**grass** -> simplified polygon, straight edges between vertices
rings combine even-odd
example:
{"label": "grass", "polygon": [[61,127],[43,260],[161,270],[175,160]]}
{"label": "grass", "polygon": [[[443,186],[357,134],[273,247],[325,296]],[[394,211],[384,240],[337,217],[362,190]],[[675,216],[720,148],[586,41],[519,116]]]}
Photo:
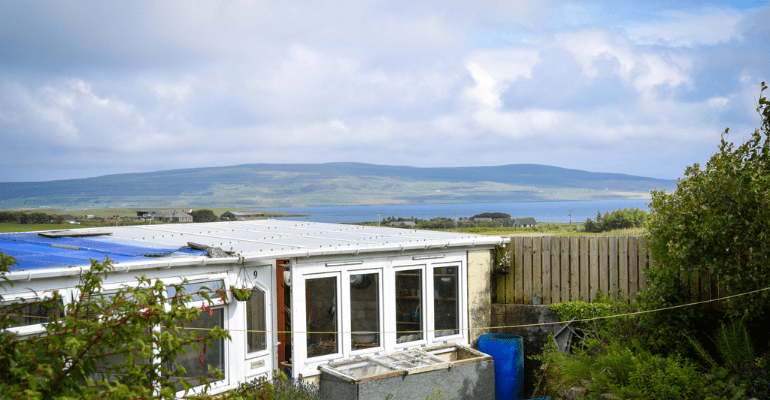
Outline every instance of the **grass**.
{"label": "grass", "polygon": [[[566,223],[539,223],[537,227],[524,228],[502,227],[495,228],[485,227],[462,228],[452,229],[444,229],[440,231],[465,233],[483,235],[506,236],[537,236],[546,235],[569,236],[642,236],[646,234],[645,228],[635,228],[615,230],[598,233],[583,232],[583,223],[572,223],[572,224]],[[371,224],[376,226],[376,223]]]}
{"label": "grass", "polygon": [[[217,215],[220,215],[227,211],[255,211],[246,209],[215,207],[137,207],[135,208],[115,208],[93,209],[69,210],[41,208],[13,210],[18,211],[41,212],[53,215],[69,215],[78,216],[93,215],[99,217],[111,217],[117,215],[121,217],[136,217],[136,212],[148,210],[154,211],[167,210],[194,210],[209,209]],[[288,216],[297,216],[294,214],[288,214],[271,211],[262,211],[267,217]]]}
{"label": "grass", "polygon": [[[66,223],[58,224],[29,224],[7,223],[0,223],[0,233],[26,232],[55,230],[72,229],[92,228],[109,226],[110,227],[116,226],[115,221],[95,220],[87,220],[78,225]],[[142,221],[119,221],[117,226],[148,225],[148,222]],[[152,225],[160,224],[164,224],[161,222],[153,222]]]}
{"label": "grass", "polygon": [[0,233],[26,232],[33,231],[58,230],[63,229],[71,229],[76,228],[81,226],[78,225],[73,225],[68,223],[58,224],[29,224],[7,223],[0,223]]}

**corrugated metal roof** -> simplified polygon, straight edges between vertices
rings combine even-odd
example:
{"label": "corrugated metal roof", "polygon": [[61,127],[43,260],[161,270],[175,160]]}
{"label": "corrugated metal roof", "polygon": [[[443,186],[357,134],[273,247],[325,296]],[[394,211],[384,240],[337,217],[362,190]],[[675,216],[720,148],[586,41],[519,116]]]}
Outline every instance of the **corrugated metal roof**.
{"label": "corrugated metal roof", "polygon": [[[197,257],[206,253],[190,251],[187,247],[187,242],[194,242],[235,252],[246,258],[276,258],[305,257],[338,254],[353,254],[384,251],[413,250],[434,248],[489,246],[504,242],[500,237],[455,233],[353,225],[275,220],[246,221],[128,226],[79,229],[73,230],[78,232],[91,231],[109,234],[84,238],[43,238],[36,233],[14,234],[0,234],[0,251],[16,256],[19,265],[15,271],[66,266],[90,266],[89,257],[102,259],[106,254],[117,263],[138,262],[153,257],[175,258],[180,257]],[[72,248],[51,247],[52,244],[64,245]]]}
{"label": "corrugated metal roof", "polygon": [[[99,240],[92,237],[45,237],[35,233],[0,234],[0,252],[13,256],[18,263],[11,268],[11,272],[48,268],[56,268],[60,267],[90,265],[90,259],[96,259],[102,261],[107,257],[117,263],[131,261],[138,261],[151,257],[162,257],[175,253],[186,256],[199,255],[204,255],[206,251],[197,251],[190,249],[148,247],[128,245],[106,240]],[[97,236],[103,238],[109,236]]]}

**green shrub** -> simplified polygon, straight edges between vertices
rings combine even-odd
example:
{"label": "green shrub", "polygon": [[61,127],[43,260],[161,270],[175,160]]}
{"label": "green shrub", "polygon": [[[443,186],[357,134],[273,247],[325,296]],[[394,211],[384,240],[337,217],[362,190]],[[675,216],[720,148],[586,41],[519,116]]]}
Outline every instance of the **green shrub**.
{"label": "green shrub", "polygon": [[[718,149],[703,168],[697,163],[686,169],[674,192],[653,191],[647,228],[649,248],[656,262],[645,271],[649,290],[646,299],[649,309],[688,303],[691,291],[689,284],[708,274],[719,279],[720,295],[745,293],[770,286],[770,265],[767,261],[770,256],[770,135],[770,103],[762,94],[768,87],[762,82],[757,110],[762,120],[760,127],[747,137],[745,142],[737,145],[728,140],[728,129],[723,135]],[[689,307],[667,314],[674,317],[650,318],[648,326],[661,336],[669,336],[682,330],[693,331],[704,325],[700,317],[708,315],[706,308]],[[724,311],[734,317],[748,311],[753,320],[761,320],[770,309],[770,292],[766,291],[754,295],[735,298],[727,302]]]}
{"label": "green shrub", "polygon": [[704,399],[704,377],[697,369],[695,364],[675,354],[669,357],[649,356],[648,352],[643,362],[636,363],[635,368],[630,372],[628,387],[619,387],[617,393],[623,395],[629,393],[633,396],[623,396],[624,398],[655,399]]}
{"label": "green shrub", "polygon": [[751,395],[759,399],[770,399],[770,351],[765,353],[762,357],[757,359],[754,363],[746,367],[746,377]]}
{"label": "green shrub", "polygon": [[636,208],[629,209],[625,208],[608,212],[606,211],[602,216],[601,212],[597,212],[595,221],[588,217],[584,225],[585,232],[603,232],[620,229],[637,228],[642,227],[646,221],[648,216],[647,211]]}

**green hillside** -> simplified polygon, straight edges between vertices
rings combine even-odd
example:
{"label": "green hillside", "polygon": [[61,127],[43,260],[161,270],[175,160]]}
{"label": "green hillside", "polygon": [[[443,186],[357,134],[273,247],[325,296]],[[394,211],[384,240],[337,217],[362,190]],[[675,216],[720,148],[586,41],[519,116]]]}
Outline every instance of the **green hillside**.
{"label": "green hillside", "polygon": [[256,164],[225,167],[188,169],[129,174],[110,175],[84,179],[43,182],[0,182],[0,209],[51,207],[64,209],[161,207],[245,207],[250,208],[292,206],[495,202],[555,200],[599,200],[621,198],[648,198],[652,189],[675,188],[675,181],[619,174],[598,173],[531,164],[484,167],[424,168],[348,163],[324,164]]}

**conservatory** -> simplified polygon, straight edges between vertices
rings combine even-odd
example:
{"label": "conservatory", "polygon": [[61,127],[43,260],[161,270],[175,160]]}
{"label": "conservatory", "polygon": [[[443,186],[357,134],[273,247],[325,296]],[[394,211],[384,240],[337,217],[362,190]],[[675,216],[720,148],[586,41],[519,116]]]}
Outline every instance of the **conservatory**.
{"label": "conservatory", "polygon": [[[189,293],[200,287],[217,288],[242,287],[250,291],[241,302],[218,302],[187,329],[204,329],[219,326],[229,330],[233,339],[216,343],[201,360],[196,352],[178,360],[192,376],[213,366],[225,374],[210,392],[221,392],[261,376],[271,377],[274,370],[282,370],[294,377],[319,383],[321,366],[350,359],[442,345],[471,345],[491,322],[491,279],[494,247],[506,241],[499,237],[378,227],[275,220],[254,220],[202,223],[148,225],[0,235],[0,252],[14,256],[19,264],[6,276],[15,284],[2,294],[5,302],[38,297],[59,290],[65,302],[71,301],[81,272],[90,267],[90,259],[113,259],[116,271],[105,279],[106,291],[136,284],[136,277],[143,275],[168,285],[182,284]],[[34,318],[13,329],[20,335],[32,335],[43,331],[46,318]],[[201,299],[191,302],[190,307],[200,307]],[[168,286],[168,296],[173,296],[173,286]],[[47,312],[29,309],[30,314]]]}

